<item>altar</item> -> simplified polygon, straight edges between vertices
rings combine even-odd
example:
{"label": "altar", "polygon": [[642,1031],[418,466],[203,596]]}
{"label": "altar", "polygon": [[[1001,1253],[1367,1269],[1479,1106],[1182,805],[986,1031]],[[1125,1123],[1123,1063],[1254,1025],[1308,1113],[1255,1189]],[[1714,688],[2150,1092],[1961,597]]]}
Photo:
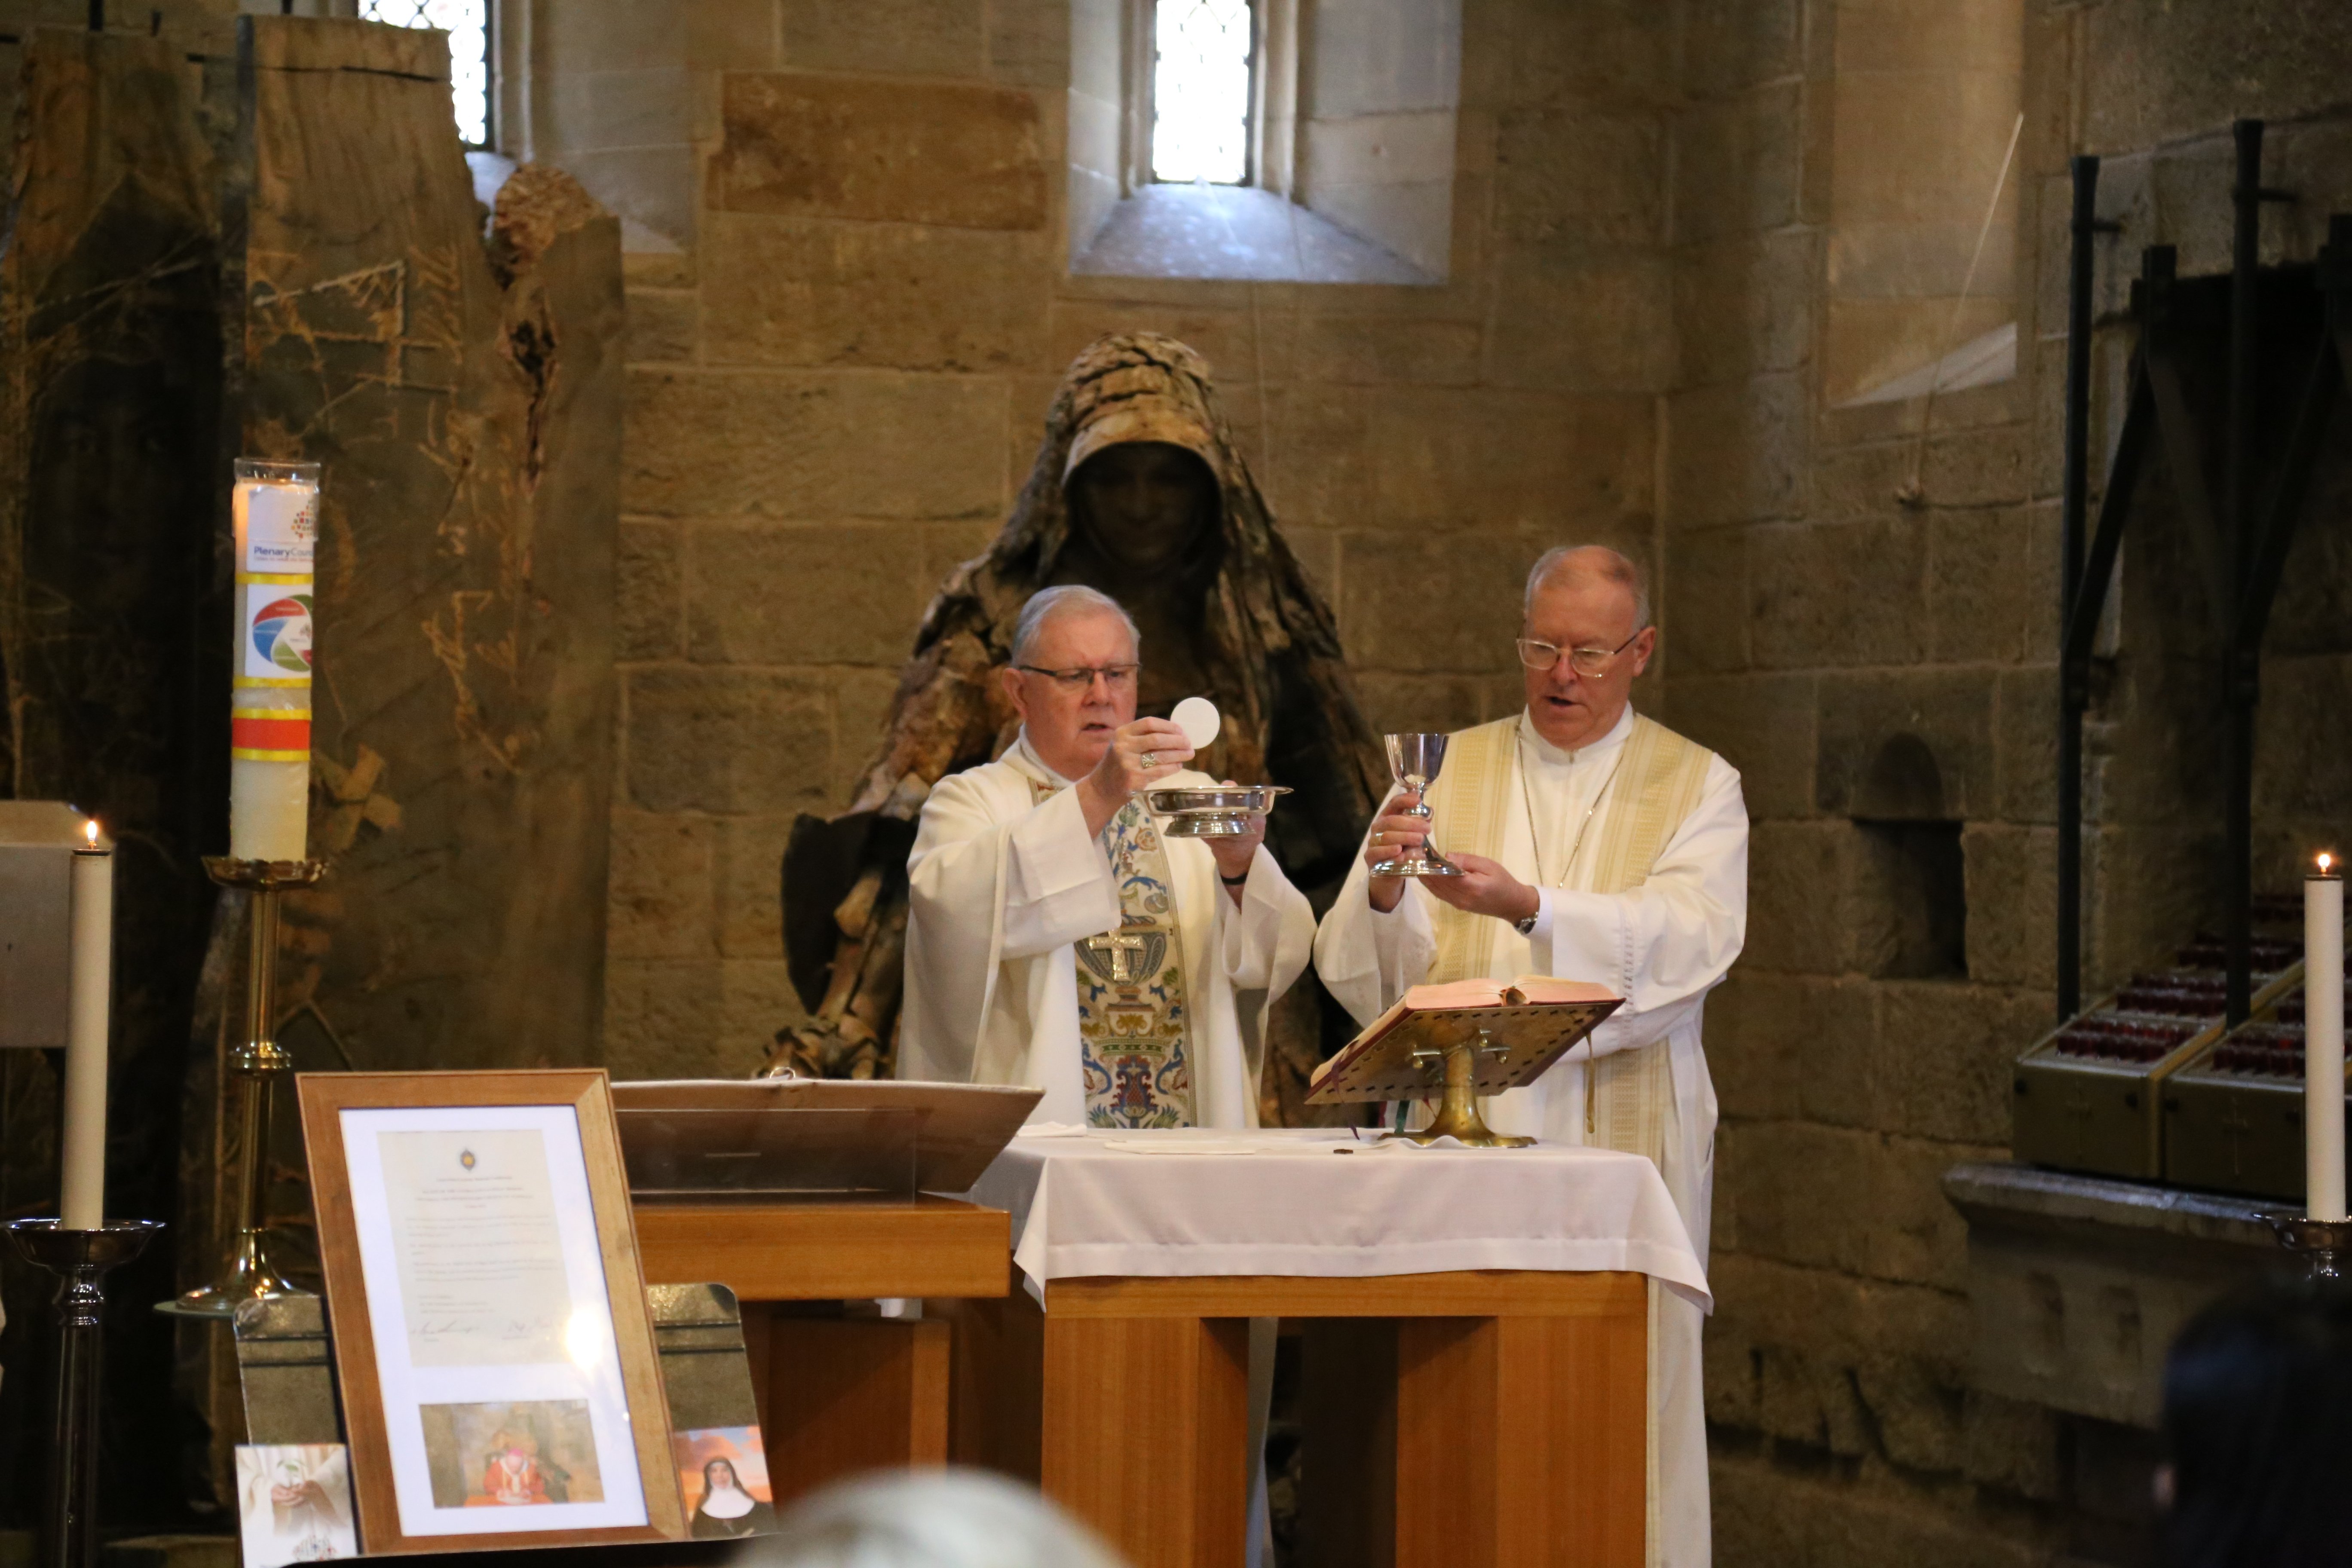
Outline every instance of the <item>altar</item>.
{"label": "altar", "polygon": [[941,1303],[955,1334],[952,1457],[1030,1480],[1107,1536],[1139,1568],[1206,1568],[1243,1562],[1248,1473],[1248,1319],[1306,1320],[1306,1545],[1309,1562],[1413,1564],[1640,1564],[1652,1494],[1644,1450],[1651,1283],[1706,1304],[1706,1277],[1654,1165],[1639,1156],[1559,1145],[1496,1152],[1363,1142],[1345,1130],[1122,1134],[1041,1128],[1016,1139],[969,1195],[1011,1215],[1013,1289],[1005,1298]]}

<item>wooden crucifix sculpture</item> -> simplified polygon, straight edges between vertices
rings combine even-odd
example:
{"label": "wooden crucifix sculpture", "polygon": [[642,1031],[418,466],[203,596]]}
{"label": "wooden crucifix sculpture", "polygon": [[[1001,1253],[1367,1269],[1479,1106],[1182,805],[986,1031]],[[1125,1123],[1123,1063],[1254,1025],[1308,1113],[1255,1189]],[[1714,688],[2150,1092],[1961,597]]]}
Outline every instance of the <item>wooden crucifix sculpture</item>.
{"label": "wooden crucifix sculpture", "polygon": [[[795,984],[813,1016],[779,1030],[768,1069],[832,1077],[890,1076],[894,1066],[907,910],[906,858],[924,797],[941,776],[990,760],[1010,744],[1018,728],[997,683],[1021,607],[1036,590],[1082,583],[1118,599],[1143,633],[1139,713],[1163,716],[1184,696],[1207,695],[1225,716],[1220,739],[1196,764],[1220,777],[1286,784],[1297,795],[1269,820],[1268,847],[1320,910],[1338,887],[1388,776],[1342,658],[1334,618],[1285,540],[1231,437],[1202,359],[1181,342],[1155,333],[1106,335],[1073,362],[1053,403],[1034,469],[994,543],[950,576],[925,616],[879,748],[847,811],[829,820],[803,816],[783,860],[784,941]],[[1325,998],[1309,980],[1277,1005],[1264,1094],[1270,1120],[1295,1120],[1323,1044]],[[1352,1031],[1333,1007],[1332,1045]]]}

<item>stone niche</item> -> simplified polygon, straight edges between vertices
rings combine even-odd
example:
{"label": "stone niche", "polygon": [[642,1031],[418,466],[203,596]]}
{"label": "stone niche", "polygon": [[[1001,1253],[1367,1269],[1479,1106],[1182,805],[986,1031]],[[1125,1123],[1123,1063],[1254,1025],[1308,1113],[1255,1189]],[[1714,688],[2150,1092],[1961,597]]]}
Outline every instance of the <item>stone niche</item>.
{"label": "stone niche", "polygon": [[1859,833],[1856,952],[1860,968],[1875,978],[1926,979],[1967,978],[1967,917],[1963,823],[1948,799],[1942,771],[1931,748],[1918,735],[1906,731],[1890,735],[1877,746],[1854,787],[1848,813]]}

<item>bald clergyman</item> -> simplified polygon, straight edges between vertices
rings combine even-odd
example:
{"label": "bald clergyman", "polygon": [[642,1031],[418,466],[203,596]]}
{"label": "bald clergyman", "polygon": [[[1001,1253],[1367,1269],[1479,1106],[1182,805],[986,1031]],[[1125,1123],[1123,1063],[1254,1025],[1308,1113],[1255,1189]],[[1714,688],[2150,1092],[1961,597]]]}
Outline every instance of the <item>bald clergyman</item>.
{"label": "bald clergyman", "polygon": [[[1703,1000],[1742,950],[1746,912],[1748,818],[1736,771],[1713,753],[1631,710],[1631,684],[1654,654],[1658,637],[1640,570],[1614,550],[1591,546],[1549,552],[1528,577],[1517,649],[1526,681],[1523,713],[1454,734],[1428,800],[1431,820],[1400,814],[1414,796],[1392,796],[1317,936],[1316,963],[1323,982],[1360,1023],[1370,1023],[1415,984],[1535,973],[1603,984],[1626,1003],[1534,1086],[1487,1100],[1484,1114],[1496,1131],[1643,1153],[1656,1163],[1703,1262],[1707,1255],[1717,1104],[1702,1046]],[[1678,1568],[1706,1564],[1710,1547],[1698,1308],[1651,1283],[1652,1497],[1646,1562]],[[1465,873],[1458,878],[1375,878],[1369,867],[1428,838]]]}
{"label": "bald clergyman", "polygon": [[1194,751],[1172,721],[1136,716],[1139,658],[1137,629],[1114,599],[1075,584],[1039,591],[1021,612],[1003,686],[1024,722],[1018,739],[998,761],[943,778],[927,797],[909,861],[910,903],[899,1055],[902,1078],[1037,1086],[1046,1092],[1032,1120],[1113,1128],[1255,1127],[1265,1011],[1304,970],[1314,933],[1311,909],[1263,847],[1264,817],[1248,837],[1167,838],[1138,793],[1150,787],[1213,786],[1217,781],[1182,767]]}

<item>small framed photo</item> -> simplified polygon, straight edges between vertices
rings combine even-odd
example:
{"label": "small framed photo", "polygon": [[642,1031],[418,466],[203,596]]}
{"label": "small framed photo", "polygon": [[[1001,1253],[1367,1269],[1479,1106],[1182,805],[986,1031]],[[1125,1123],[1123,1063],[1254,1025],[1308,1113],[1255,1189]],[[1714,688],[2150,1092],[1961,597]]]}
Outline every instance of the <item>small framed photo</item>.
{"label": "small framed photo", "polygon": [[243,1568],[288,1568],[294,1564],[357,1557],[345,1446],[339,1445],[237,1446],[236,1458]]}
{"label": "small framed photo", "polygon": [[688,1535],[607,1078],[593,1070],[302,1074],[298,1080],[361,1540],[368,1554],[683,1539]]}
{"label": "small framed photo", "polygon": [[681,1495],[689,1512],[689,1533],[693,1539],[728,1539],[775,1531],[776,1523],[762,1435],[758,1426],[680,1430],[674,1438]]}

